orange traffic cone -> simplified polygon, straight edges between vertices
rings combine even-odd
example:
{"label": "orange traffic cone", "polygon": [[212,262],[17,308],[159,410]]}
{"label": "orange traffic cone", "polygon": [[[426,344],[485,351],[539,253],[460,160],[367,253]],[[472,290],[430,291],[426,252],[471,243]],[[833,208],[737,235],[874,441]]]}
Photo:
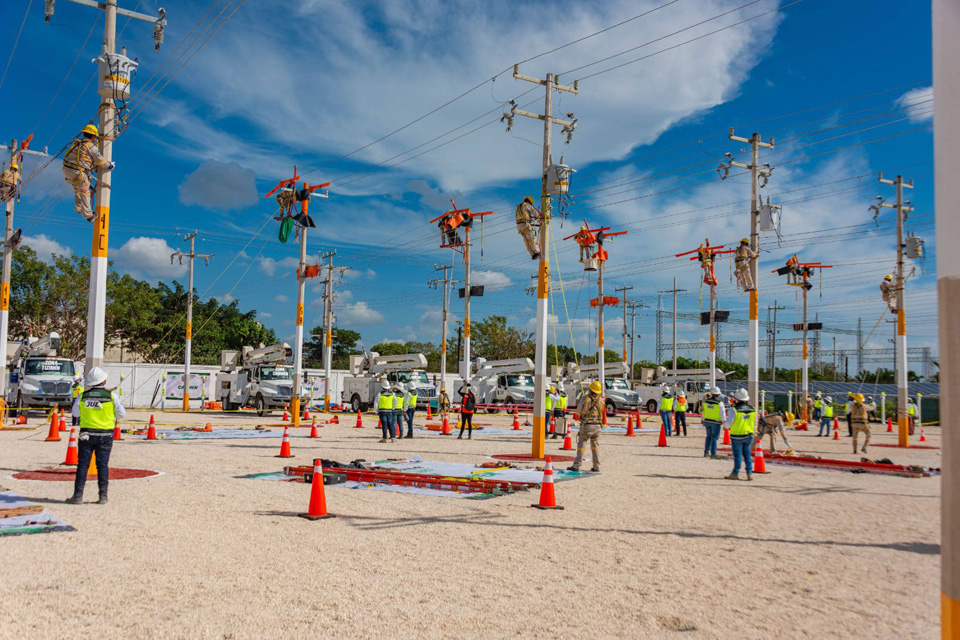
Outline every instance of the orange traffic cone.
{"label": "orange traffic cone", "polygon": [[839,428],[838,421],[835,417],[833,428],[834,426],[833,433],[833,440],[840,440],[839,433]]}
{"label": "orange traffic cone", "polygon": [[310,437],[313,438],[317,438],[318,436],[318,430],[316,420],[316,418],[314,418],[311,427],[311,432]]}
{"label": "orange traffic cone", "polygon": [[67,432],[67,430],[63,416],[63,412],[62,409],[59,413],[59,432]]}
{"label": "orange traffic cone", "polygon": [[78,454],[76,430],[71,427],[69,438],[67,451],[65,460],[62,464],[66,465],[72,465],[74,466],[78,464]]}
{"label": "orange traffic cone", "polygon": [[551,415],[551,417],[549,425],[549,434],[554,435],[555,433],[555,417]]}
{"label": "orange traffic cone", "polygon": [[607,412],[605,408],[602,415],[602,424],[604,427],[608,426]]}
{"label": "orange traffic cone", "polygon": [[887,432],[893,432],[892,421],[892,417],[888,417],[887,422]]}
{"label": "orange traffic cone", "polygon": [[19,415],[17,418],[16,423],[17,425],[21,425],[26,424],[26,417],[23,415]]}
{"label": "orange traffic cone", "polygon": [[540,509],[563,509],[563,507],[557,506],[556,502],[551,457],[547,456],[545,459],[544,472],[541,488],[539,503],[531,506]]}
{"label": "orange traffic cone", "polygon": [[328,424],[339,424],[339,417],[335,414],[328,422]]}
{"label": "orange traffic cone", "polygon": [[665,426],[662,422],[661,429],[658,443],[658,447],[668,447],[666,436]]}
{"label": "orange traffic cone", "polygon": [[357,416],[357,418],[355,428],[362,428],[362,422],[361,413],[358,409]]}
{"label": "orange traffic cone", "polygon": [[287,412],[285,409],[282,417],[282,421],[289,421],[289,417]]}
{"label": "orange traffic cone", "polygon": [[519,420],[518,411],[515,409],[513,421],[513,430],[520,430],[520,425]]}
{"label": "orange traffic cone", "polygon": [[290,442],[289,437],[289,427],[285,425],[285,429],[282,438],[280,453],[277,457],[286,458],[294,457],[291,452]]}
{"label": "orange traffic cone", "polygon": [[631,415],[628,415],[627,422],[627,427],[626,436],[630,437],[634,437],[635,435],[632,417]]}
{"label": "orange traffic cone", "polygon": [[926,442],[927,440],[923,429],[921,426],[920,433],[920,437],[919,441],[922,442]]}
{"label": "orange traffic cone", "polygon": [[321,519],[337,517],[327,512],[321,462],[320,458],[314,461],[314,468],[312,476],[311,490],[311,494],[307,513],[298,514],[298,516],[312,521]]}
{"label": "orange traffic cone", "polygon": [[151,414],[149,421],[146,440],[156,440],[157,438],[156,432],[154,424],[155,424],[154,416],[155,415]]}
{"label": "orange traffic cone", "polygon": [[311,419],[309,409],[305,407],[304,411],[303,418],[304,421],[308,421]]}
{"label": "orange traffic cone", "polygon": [[568,427],[561,450],[573,450],[571,432]]}
{"label": "orange traffic cone", "polygon": [[729,428],[730,427],[724,426],[723,430],[723,434],[722,445],[730,445],[731,443]]}
{"label": "orange traffic cone", "polygon": [[426,419],[430,420],[431,418],[432,420],[432,413],[431,404],[429,401],[427,404],[427,410]]}
{"label": "orange traffic cone", "polygon": [[443,416],[443,425],[441,433],[443,435],[451,435],[452,431],[449,424],[447,415],[445,413]]}
{"label": "orange traffic cone", "polygon": [[48,436],[45,441],[50,442],[57,442],[61,441],[61,436],[60,438],[56,411],[51,413],[49,432],[48,431]]}
{"label": "orange traffic cone", "polygon": [[768,473],[765,467],[765,461],[762,444],[758,444],[755,451],[753,465],[753,473],[758,473],[763,474]]}
{"label": "orange traffic cone", "polygon": [[118,424],[114,427],[113,438],[114,441],[118,441],[122,440],[121,431]]}

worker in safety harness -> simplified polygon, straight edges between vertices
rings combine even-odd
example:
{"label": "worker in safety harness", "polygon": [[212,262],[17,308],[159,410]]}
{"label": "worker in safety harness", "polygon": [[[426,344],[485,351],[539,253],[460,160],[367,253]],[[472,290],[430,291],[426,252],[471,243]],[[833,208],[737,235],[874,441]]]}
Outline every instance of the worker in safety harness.
{"label": "worker in safety harness", "polygon": [[113,440],[113,432],[118,420],[125,416],[125,410],[116,394],[105,388],[107,374],[102,368],[94,367],[86,375],[86,391],[75,398],[72,409],[72,415],[80,420],[80,432],[78,440],[78,464],[75,479],[73,496],[65,501],[70,504],[81,504],[92,456],[96,456],[97,476],[99,492],[98,504],[106,504],[108,500],[109,461]]}
{"label": "worker in safety harness", "polygon": [[581,422],[578,434],[576,458],[569,470],[579,472],[587,440],[590,442],[592,461],[591,472],[600,472],[598,439],[602,428],[603,415],[605,410],[605,400],[602,394],[602,384],[596,380],[590,383],[588,393],[582,395],[577,409]]}
{"label": "worker in safety harness", "polygon": [[441,387],[438,396],[438,412],[442,415],[449,413],[451,409],[451,402],[447,391],[445,387]]}
{"label": "worker in safety harness", "polygon": [[516,226],[532,259],[536,260],[540,257],[539,241],[536,233],[533,228],[534,223],[539,225],[541,218],[541,213],[534,205],[533,197],[525,196],[520,204],[518,204],[515,211],[516,215]]}
{"label": "worker in safety harness", "polygon": [[[82,376],[77,374],[71,387],[71,392],[72,402],[76,403],[77,399],[83,392]],[[79,415],[72,415],[72,426],[79,426]]]}
{"label": "worker in safety harness", "polygon": [[697,257],[700,263],[704,273],[703,283],[709,286],[716,286],[718,282],[715,276],[714,266],[716,257],[716,250],[709,246],[709,239],[705,247],[702,243],[697,251]]}
{"label": "worker in safety harness", "polygon": [[897,302],[896,287],[894,283],[893,275],[887,274],[879,286],[882,293],[882,298],[887,305],[891,313],[896,313],[897,309]]}
{"label": "worker in safety harness", "polygon": [[750,267],[750,261],[759,255],[750,248],[750,242],[748,238],[742,238],[734,256],[735,266],[735,273],[740,288],[744,291],[751,291],[755,289]]}
{"label": "worker in safety harness", "polygon": [[20,183],[20,178],[19,165],[15,162],[11,162],[10,167],[0,174],[0,202],[6,203],[16,197],[18,188]]}
{"label": "worker in safety harness", "polygon": [[81,130],[81,136],[75,139],[64,155],[62,170],[66,181],[73,186],[75,197],[75,211],[91,223],[96,217],[91,207],[91,174],[95,170],[102,172],[114,170],[115,163],[106,161],[101,155],[95,143],[99,135],[96,125],[88,124]]}
{"label": "worker in safety harness", "polygon": [[591,254],[593,245],[596,243],[597,239],[596,235],[590,232],[586,225],[582,225],[574,238],[580,249],[580,257],[579,262],[583,263],[593,257]]}
{"label": "worker in safety harness", "polygon": [[864,440],[861,452],[866,453],[871,437],[871,433],[868,418],[868,409],[865,403],[865,399],[863,395],[859,393],[855,395],[854,402],[852,406],[851,419],[853,426],[853,453],[857,454],[857,442],[859,432],[864,432]]}

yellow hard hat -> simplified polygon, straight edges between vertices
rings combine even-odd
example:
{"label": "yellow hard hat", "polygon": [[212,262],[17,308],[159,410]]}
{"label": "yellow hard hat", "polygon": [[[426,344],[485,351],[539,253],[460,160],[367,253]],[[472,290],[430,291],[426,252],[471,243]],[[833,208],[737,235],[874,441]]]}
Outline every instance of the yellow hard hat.
{"label": "yellow hard hat", "polygon": [[889,274],[887,274],[886,276],[885,274],[884,280],[888,281],[892,281],[893,280],[893,276]]}
{"label": "yellow hard hat", "polygon": [[747,238],[742,238],[740,242],[740,244],[749,244],[750,242],[751,241]]}
{"label": "yellow hard hat", "polygon": [[588,227],[581,225],[579,230],[582,231],[586,231]]}
{"label": "yellow hard hat", "polygon": [[82,129],[81,134],[88,134],[92,135],[96,137],[99,136],[99,132],[97,126],[92,124],[88,124]]}
{"label": "yellow hard hat", "polygon": [[555,393],[556,391],[556,387],[552,385],[551,385],[549,389],[550,392]]}
{"label": "yellow hard hat", "polygon": [[589,389],[592,393],[599,394],[602,392],[602,387],[599,381],[594,381],[590,383]]}
{"label": "yellow hard hat", "polygon": [[864,402],[865,398],[863,394],[857,393],[855,396],[855,400],[858,402]]}
{"label": "yellow hard hat", "polygon": [[446,392],[446,391],[445,387],[441,387],[440,391],[442,392]]}
{"label": "yellow hard hat", "polygon": [[13,170],[19,170],[19,166],[17,163],[13,162],[10,165],[10,169]]}
{"label": "yellow hard hat", "polygon": [[526,196],[523,198],[523,202],[526,202],[530,204],[533,204],[534,202],[533,198],[530,196]]}

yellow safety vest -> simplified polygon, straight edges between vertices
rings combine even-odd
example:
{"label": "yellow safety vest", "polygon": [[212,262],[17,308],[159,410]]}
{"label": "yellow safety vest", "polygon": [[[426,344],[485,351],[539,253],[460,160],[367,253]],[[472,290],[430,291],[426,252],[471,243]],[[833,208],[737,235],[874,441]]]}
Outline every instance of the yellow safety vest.
{"label": "yellow safety vest", "polygon": [[823,413],[824,417],[829,418],[834,418],[834,409],[832,405],[826,404],[823,408]]}
{"label": "yellow safety vest", "polygon": [[673,409],[674,399],[671,397],[662,397],[661,400],[660,411],[672,411]]}
{"label": "yellow safety vest", "polygon": [[82,385],[73,385],[71,389],[71,396],[74,400],[81,394],[83,393],[83,389]]}
{"label": "yellow safety vest", "polygon": [[912,416],[916,415],[916,406],[913,404],[909,404],[908,407],[908,412],[907,410],[908,415]]}
{"label": "yellow safety vest", "polygon": [[413,392],[410,396],[411,404],[410,408],[415,408],[417,404],[418,400],[418,394]]}
{"label": "yellow safety vest", "polygon": [[549,392],[546,396],[545,403],[545,407],[546,411],[552,411],[554,406],[554,403],[552,398]]}
{"label": "yellow safety vest", "polygon": [[559,400],[559,408],[562,410],[566,410],[568,402],[568,396],[565,394],[561,394]]}
{"label": "yellow safety vest", "polygon": [[394,400],[394,404],[393,409],[402,411],[403,407],[403,399],[404,401],[403,395],[397,396],[395,391],[393,395]]}
{"label": "yellow safety vest", "polygon": [[756,411],[752,406],[746,405],[741,405],[735,409],[736,413],[733,423],[730,429],[730,436],[744,436],[749,435],[755,432],[756,422]]}
{"label": "yellow safety vest", "polygon": [[822,409],[823,405],[823,401],[819,399],[815,399],[814,402],[814,408],[817,409]]}
{"label": "yellow safety vest", "polygon": [[704,401],[702,413],[703,420],[717,423],[722,422],[722,418],[720,408],[720,401],[709,399]]}
{"label": "yellow safety vest", "polygon": [[687,407],[685,398],[676,398],[676,404],[675,411],[680,412],[685,412]]}
{"label": "yellow safety vest", "polygon": [[377,409],[380,410],[392,410],[395,406],[396,397],[392,393],[381,393],[379,397]]}
{"label": "yellow safety vest", "polygon": [[115,425],[115,410],[111,392],[101,387],[97,387],[84,392],[81,397],[79,405],[81,428],[85,430],[113,430]]}

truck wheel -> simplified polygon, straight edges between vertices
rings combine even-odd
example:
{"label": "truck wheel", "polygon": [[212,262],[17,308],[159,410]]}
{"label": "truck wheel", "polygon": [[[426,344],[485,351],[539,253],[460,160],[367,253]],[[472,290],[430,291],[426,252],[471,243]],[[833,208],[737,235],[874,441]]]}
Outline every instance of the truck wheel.
{"label": "truck wheel", "polygon": [[516,400],[508,396],[504,401],[504,406],[508,413],[512,413],[514,407],[516,407],[518,403]]}
{"label": "truck wheel", "polygon": [[267,412],[265,402],[262,394],[258,393],[255,399],[255,408],[258,416],[261,417]]}
{"label": "truck wheel", "polygon": [[[486,413],[491,414],[497,413],[501,410],[500,409],[499,407],[493,406],[488,406],[486,409]],[[491,405],[495,404],[491,403]]]}
{"label": "truck wheel", "polygon": [[616,407],[613,401],[607,400],[605,405],[607,417],[611,417],[615,415]]}
{"label": "truck wheel", "polygon": [[647,404],[646,405],[646,411],[649,413],[656,413],[657,411],[657,402],[654,400],[649,400]]}
{"label": "truck wheel", "polygon": [[362,411],[362,405],[361,400],[358,394],[354,394],[351,399],[351,408],[353,413],[357,413]]}

